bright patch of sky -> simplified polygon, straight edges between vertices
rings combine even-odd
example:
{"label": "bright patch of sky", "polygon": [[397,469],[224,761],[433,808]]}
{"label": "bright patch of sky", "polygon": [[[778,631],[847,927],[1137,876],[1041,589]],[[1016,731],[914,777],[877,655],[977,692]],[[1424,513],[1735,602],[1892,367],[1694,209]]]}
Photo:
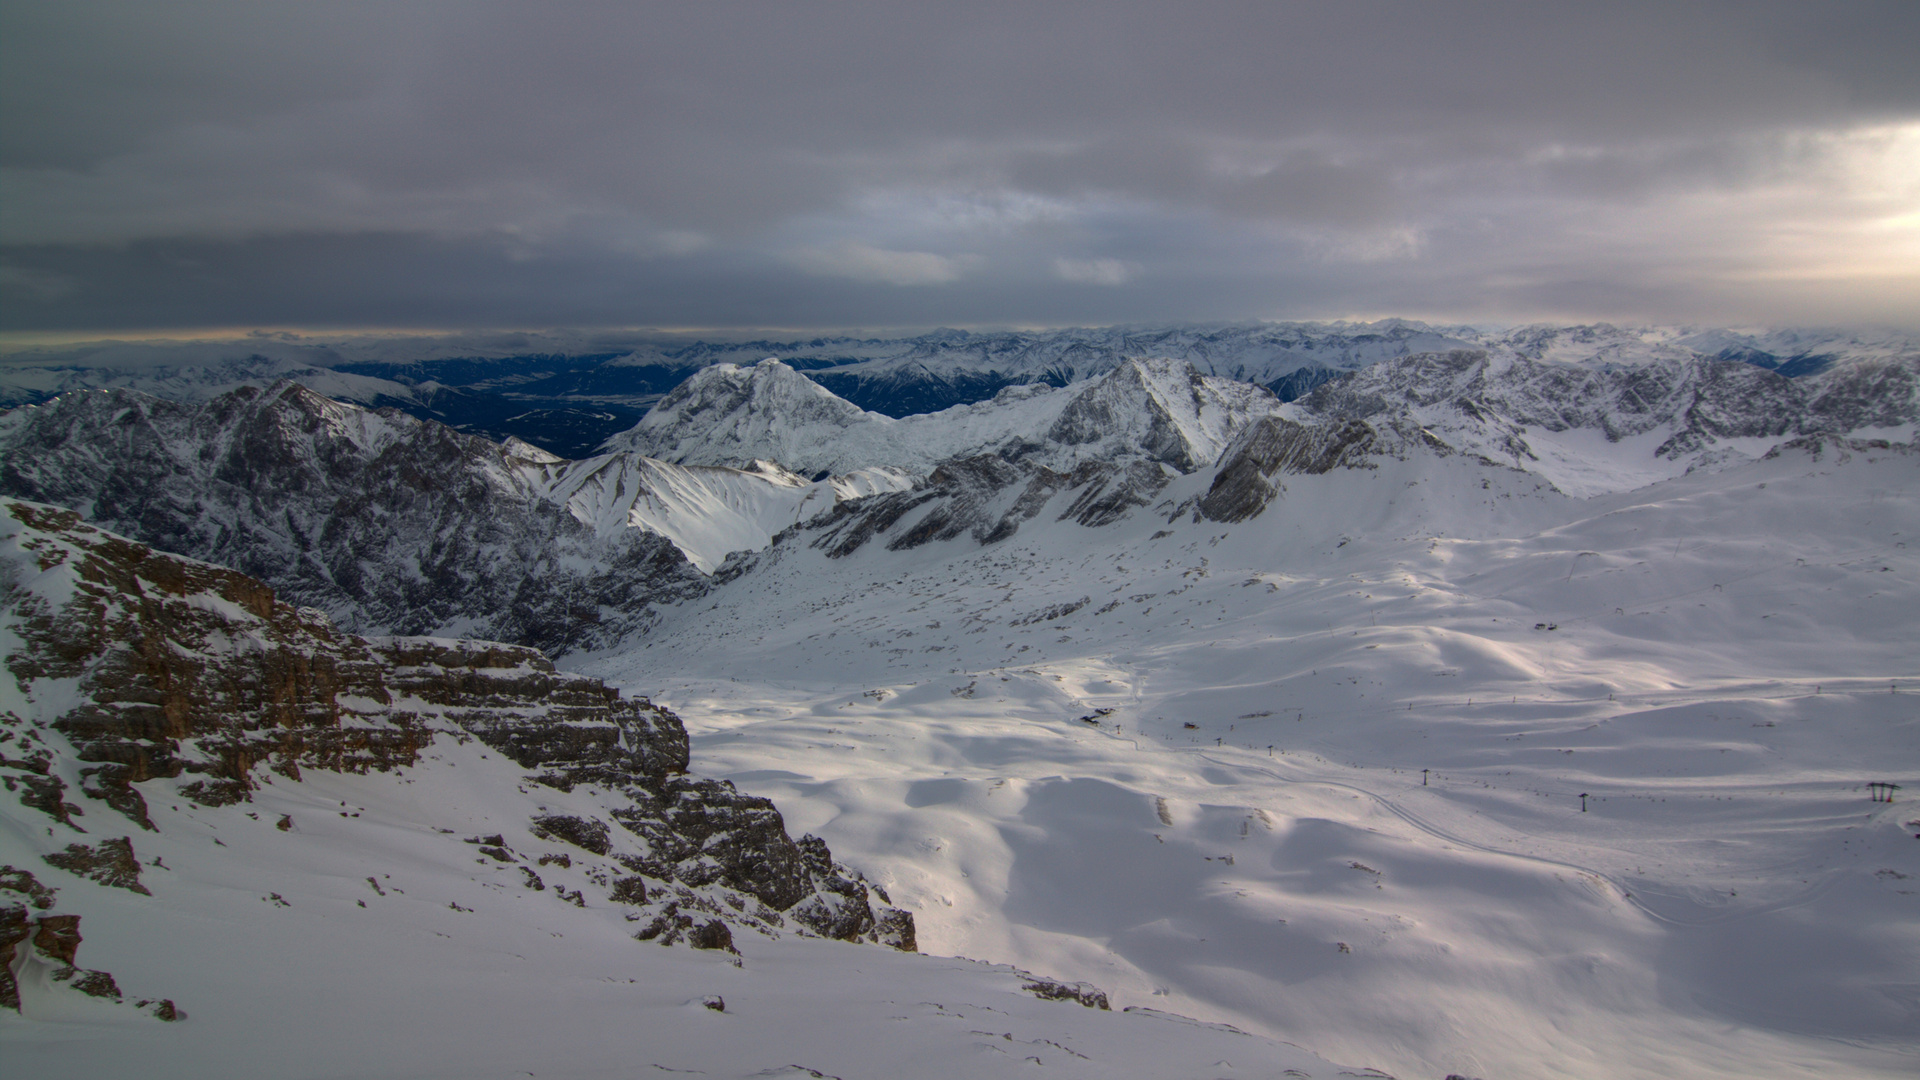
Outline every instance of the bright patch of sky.
{"label": "bright patch of sky", "polygon": [[474,6],[421,3],[343,9],[19,3],[0,14],[0,333],[268,326],[766,326],[1055,325],[1121,321],[1331,317],[1364,310],[1461,321],[1912,322],[1920,286],[1920,83],[1909,54],[1920,20],[1913,4],[1527,5],[1157,6],[1005,5],[936,12],[857,4],[816,11],[701,5]]}

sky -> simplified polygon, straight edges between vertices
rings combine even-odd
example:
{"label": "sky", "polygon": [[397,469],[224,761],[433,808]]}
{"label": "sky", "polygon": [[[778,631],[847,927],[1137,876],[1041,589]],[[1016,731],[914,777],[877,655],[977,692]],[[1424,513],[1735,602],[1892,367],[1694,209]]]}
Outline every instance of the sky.
{"label": "sky", "polygon": [[1770,325],[1920,325],[1920,3],[1070,3],[136,3],[12,0],[0,7],[0,332],[10,336],[287,329],[1020,327],[1400,316],[1446,322],[1613,322]]}

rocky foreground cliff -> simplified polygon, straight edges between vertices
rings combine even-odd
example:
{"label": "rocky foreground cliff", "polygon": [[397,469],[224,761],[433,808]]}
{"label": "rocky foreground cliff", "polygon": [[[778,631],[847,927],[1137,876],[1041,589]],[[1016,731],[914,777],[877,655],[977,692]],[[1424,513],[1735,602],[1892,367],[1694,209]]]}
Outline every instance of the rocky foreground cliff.
{"label": "rocky foreground cliff", "polygon": [[[729,782],[689,776],[687,731],[671,711],[559,670],[532,648],[466,640],[359,636],[338,631],[318,610],[294,608],[246,574],[169,555],[88,525],[72,510],[9,500],[0,519],[0,636],[8,677],[0,687],[0,776],[14,805],[3,814],[34,857],[0,867],[0,1006],[21,1009],[23,994],[79,993],[114,1001],[124,997],[112,975],[77,967],[81,916],[97,889],[152,898],[151,878],[167,869],[141,853],[142,837],[162,830],[157,807],[244,807],[265,787],[297,785],[319,774],[390,774],[400,781],[444,743],[476,743],[514,763],[524,791],[551,790],[553,807],[509,829],[456,838],[519,888],[549,894],[555,904],[619,906],[638,940],[729,950],[735,930],[782,931],[914,949],[913,919],[811,836],[792,839],[772,802],[740,792]],[[179,1012],[171,1002],[151,997],[134,1003],[169,1020]],[[301,826],[286,814],[272,824],[287,833]]]}

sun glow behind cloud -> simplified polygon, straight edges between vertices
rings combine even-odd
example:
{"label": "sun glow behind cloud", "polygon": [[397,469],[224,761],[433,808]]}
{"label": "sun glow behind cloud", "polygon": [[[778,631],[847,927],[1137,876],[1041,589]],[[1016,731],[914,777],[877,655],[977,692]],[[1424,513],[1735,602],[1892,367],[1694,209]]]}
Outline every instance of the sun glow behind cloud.
{"label": "sun glow behind cloud", "polygon": [[563,21],[515,4],[309,14],[171,9],[121,21],[86,18],[75,4],[0,8],[0,75],[10,103],[0,157],[0,332],[204,326],[1029,325],[1394,312],[1457,319],[1920,321],[1920,84],[1905,49],[1920,9],[1867,3],[1834,14],[1762,1],[1621,12],[1546,2],[1497,15],[1393,5],[1090,9],[1022,4],[965,19],[885,5],[812,13],[608,5]]}

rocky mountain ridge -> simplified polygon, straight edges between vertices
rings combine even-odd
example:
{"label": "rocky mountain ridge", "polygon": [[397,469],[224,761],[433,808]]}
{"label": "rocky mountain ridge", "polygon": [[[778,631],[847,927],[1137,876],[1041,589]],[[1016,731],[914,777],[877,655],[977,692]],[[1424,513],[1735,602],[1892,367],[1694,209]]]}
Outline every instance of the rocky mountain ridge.
{"label": "rocky mountain ridge", "polygon": [[1567,493],[1580,497],[1760,456],[1786,438],[1878,432],[1884,437],[1911,438],[1910,426],[1920,419],[1920,357],[1856,359],[1802,379],[1790,379],[1752,364],[1699,358],[1665,359],[1629,366],[1569,365],[1465,349],[1388,361],[1317,388],[1287,414],[1308,424],[1366,423],[1378,428],[1403,428],[1452,448],[1543,476]]}
{"label": "rocky mountain ridge", "polygon": [[1157,511],[1239,521],[1276,497],[1290,472],[1365,467],[1376,456],[1464,453],[1492,468],[1521,470],[1565,494],[1583,498],[1759,457],[1786,440],[1823,435],[1908,439],[1920,409],[1920,358],[1857,359],[1793,380],[1752,364],[1692,357],[1625,365],[1572,364],[1456,349],[1401,357],[1328,382],[1293,404],[1177,360],[1127,361],[1104,376],[1068,387],[1010,387],[991,401],[898,420],[856,408],[777,361],[706,367],[620,440],[631,449],[570,462],[515,440],[499,445],[391,411],[367,412],[286,384],[189,405],[122,391],[86,391],[0,416],[0,494],[62,504],[165,550],[235,566],[351,628],[386,633],[476,635],[552,650],[601,648],[645,633],[660,612],[748,569],[751,555],[801,525],[822,549],[847,555],[878,536],[894,551],[961,537],[996,544],[1042,514],[1096,528],[1158,503],[1172,478],[1206,474],[1205,496],[1184,496]]}
{"label": "rocky mountain ridge", "polygon": [[[1229,524],[1257,514],[1284,490],[1284,476],[1370,468],[1375,458],[1465,454],[1492,469],[1528,474],[1566,495],[1586,497],[1758,458],[1789,440],[1812,437],[1911,438],[1920,413],[1920,358],[1857,359],[1797,381],[1749,363],[1688,357],[1660,359],[1633,365],[1581,365],[1462,349],[1401,357],[1326,382],[1298,403],[1242,398],[1218,405],[1221,388],[1242,387],[1176,361],[1126,362],[1107,376],[1076,387],[1001,398],[1002,418],[1019,418],[1038,435],[983,438],[945,459],[914,487],[839,505],[793,531],[833,557],[849,555],[876,539],[895,552],[967,536],[980,545],[1001,542],[1043,514],[1095,528],[1147,507],[1174,519],[1188,513]],[[737,392],[720,407],[680,407],[671,395],[644,425],[651,449],[699,456],[830,444],[836,453],[883,454],[895,445],[915,445],[923,456],[965,445],[939,429],[992,414],[984,404],[894,422],[835,403],[839,437],[801,422],[786,428],[774,394],[756,397],[756,383],[799,379],[770,361],[755,369],[710,369],[686,383],[688,404],[714,400],[698,388],[723,381]],[[1155,506],[1171,478],[1194,472],[1211,475],[1205,495]],[[1059,453],[1081,438],[1098,442],[1077,458]],[[898,442],[866,439],[875,428]],[[1209,429],[1196,421],[1224,417]],[[1175,389],[1192,389],[1191,404]]]}
{"label": "rocky mountain ridge", "polygon": [[[0,527],[6,606],[0,634],[10,683],[0,691],[0,777],[23,813],[37,816],[47,836],[32,841],[47,866],[147,896],[134,836],[160,831],[151,811],[155,798],[216,808],[249,802],[262,785],[297,784],[312,773],[405,774],[439,740],[477,740],[524,769],[524,782],[575,795],[571,808],[533,818],[523,830],[563,849],[535,861],[498,836],[473,841],[482,855],[523,871],[525,888],[546,890],[540,869],[559,864],[599,883],[644,939],[725,948],[735,927],[913,946],[913,919],[811,837],[792,839],[774,805],[718,780],[688,777],[688,733],[674,713],[580,675],[560,672],[537,650],[497,643],[431,638],[367,638],[340,632],[316,609],[294,609],[261,583],[232,570],[171,556],[84,524],[72,510],[9,500]],[[35,948],[73,970],[57,980],[95,997],[119,997],[112,978],[72,968],[79,916],[29,914],[55,905],[29,871],[8,866],[0,884],[23,897],[0,908],[0,945],[10,956],[32,932]],[[20,989],[9,968],[0,1003],[20,1008]],[[558,902],[581,902],[580,891],[554,884]],[[582,795],[599,813],[579,813]]]}
{"label": "rocky mountain ridge", "polygon": [[82,509],[90,519],[170,551],[235,567],[354,629],[481,636],[555,650],[617,641],[647,626],[652,608],[700,595],[729,551],[761,548],[772,534],[840,499],[903,485],[903,478],[881,471],[813,485],[776,469],[691,469],[619,455],[571,463],[517,441],[498,444],[390,411],[370,412],[286,383],[264,391],[246,387],[202,404],[171,402],[128,391],[84,391],[0,416],[0,493]]}
{"label": "rocky mountain ridge", "polygon": [[1005,389],[991,401],[898,419],[863,410],[829,393],[782,362],[770,358],[748,369],[724,363],[701,370],[664,398],[635,428],[609,440],[606,448],[695,465],[736,465],[754,459],[769,459],[800,473],[823,477],[883,466],[926,475],[943,461],[989,454],[1068,472],[1086,462],[1114,463],[1141,457],[1186,473],[1209,464],[1242,427],[1277,404],[1271,395],[1250,384],[1204,375],[1188,362],[1164,359],[1127,360],[1101,376],[1059,390],[1043,385]]}
{"label": "rocky mountain ridge", "polygon": [[1392,318],[1373,322],[1299,322],[1206,326],[1129,326],[1005,332],[944,330],[907,337],[818,336],[813,338],[692,340],[680,335],[553,333],[324,340],[262,334],[235,342],[104,342],[13,351],[0,366],[0,408],[41,402],[83,388],[132,389],[180,401],[204,401],[245,385],[263,387],[286,378],[333,398],[373,408],[390,407],[494,440],[518,437],[568,458],[588,457],[608,436],[631,427],[654,402],[696,372],[719,363],[750,366],[772,355],[857,407],[896,418],[989,400],[1008,386],[1062,386],[1104,374],[1129,359],[1159,357],[1189,361],[1205,374],[1263,385],[1284,400],[1295,400],[1336,375],[1405,356],[1476,347],[1496,356],[1607,366],[1700,358],[1729,359],[1799,378],[1849,360],[1920,355],[1920,337],[1898,331],[1532,325],[1506,328],[1446,326]]}

